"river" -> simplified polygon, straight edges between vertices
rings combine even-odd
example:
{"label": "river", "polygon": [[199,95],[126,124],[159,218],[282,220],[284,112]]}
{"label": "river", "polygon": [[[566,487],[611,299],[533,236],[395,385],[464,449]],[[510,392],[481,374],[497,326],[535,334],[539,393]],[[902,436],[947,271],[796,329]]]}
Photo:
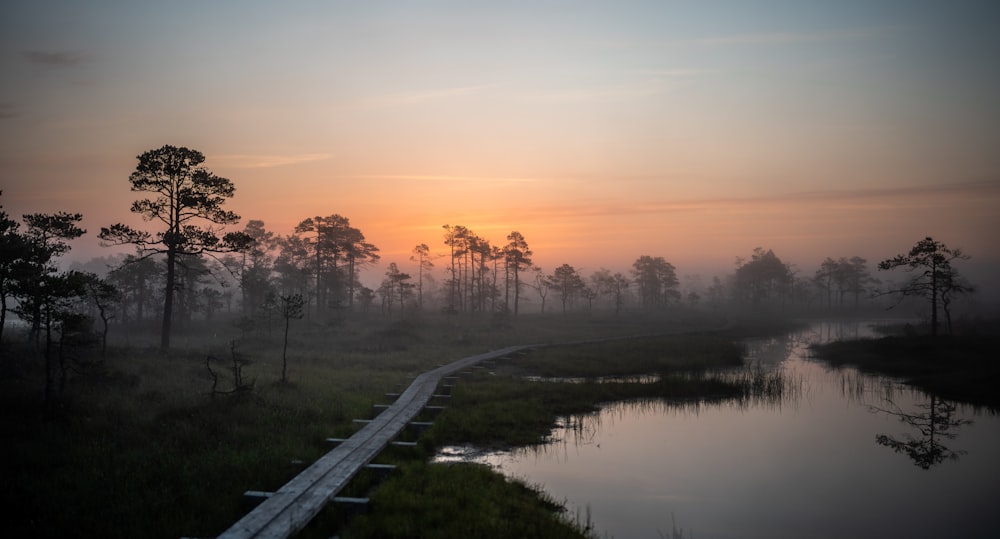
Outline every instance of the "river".
{"label": "river", "polygon": [[748,342],[748,359],[785,372],[796,388],[782,402],[730,403],[676,406],[663,403],[612,403],[593,414],[563,419],[547,446],[496,453],[447,450],[438,459],[465,458],[492,465],[506,474],[539,486],[585,521],[590,521],[598,535],[620,539],[674,537],[676,532],[700,539],[757,538],[917,538],[998,537],[997,504],[1000,499],[1000,418],[994,413],[932,399],[893,380],[863,375],[852,369],[834,370],[808,356],[808,344],[832,339],[871,336],[871,323],[821,323],[777,338]]}

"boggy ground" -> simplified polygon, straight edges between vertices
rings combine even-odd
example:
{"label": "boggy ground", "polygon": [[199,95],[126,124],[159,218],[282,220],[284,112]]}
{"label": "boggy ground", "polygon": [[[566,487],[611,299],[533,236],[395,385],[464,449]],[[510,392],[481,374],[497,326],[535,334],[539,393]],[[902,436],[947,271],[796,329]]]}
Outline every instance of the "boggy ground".
{"label": "boggy ground", "polygon": [[[4,529],[12,536],[165,537],[211,537],[219,534],[246,512],[242,497],[244,490],[275,490],[329,449],[324,438],[349,435],[355,428],[351,419],[370,417],[372,404],[383,402],[382,394],[406,385],[418,373],[456,359],[513,344],[546,343],[628,335],[695,331],[724,326],[722,320],[679,311],[656,317],[548,317],[488,318],[431,316],[403,321],[372,317],[333,321],[296,321],[288,351],[288,382],[281,382],[281,331],[262,327],[245,335],[231,322],[206,323],[174,337],[175,348],[166,354],[155,348],[156,332],[113,328],[107,359],[96,359],[94,350],[71,351],[88,362],[73,363],[65,390],[54,406],[43,407],[43,362],[39,353],[8,328],[0,357],[0,426],[6,439],[0,450],[0,475],[5,479],[0,501],[8,511]],[[357,519],[349,530],[363,537],[366,523],[389,522],[381,508],[396,488],[403,500],[411,482],[438,486],[424,500],[430,505],[416,511],[428,515],[454,512],[444,520],[460,522],[442,532],[466,537],[471,523],[461,520],[487,516],[472,500],[502,509],[489,529],[497,530],[497,536],[558,536],[543,521],[552,518],[571,537],[587,533],[586,526],[558,516],[557,505],[528,486],[458,466],[439,468],[423,463],[435,445],[464,437],[466,442],[484,439],[446,426],[469,421],[448,413],[414,451],[387,451],[381,459],[402,464],[401,472],[374,490],[371,515]],[[723,396],[734,390],[701,380],[699,389],[651,385],[644,388],[560,384],[524,387],[512,362],[498,386],[476,396],[477,380],[460,385],[454,407],[475,414],[500,414],[531,427],[532,434],[504,434],[505,443],[522,443],[543,432],[555,413],[592,407],[595,402],[631,398],[650,391],[682,398],[696,398],[695,394]],[[610,375],[625,372],[626,359],[603,363],[604,351],[566,371],[565,375],[588,376],[608,366]],[[249,390],[211,396],[212,378],[205,365],[208,357],[219,376],[217,390],[231,390],[234,349]],[[531,412],[509,408],[498,412],[493,396],[504,402],[523,400],[549,410]],[[388,537],[427,536],[428,528],[396,523]],[[514,530],[499,525],[512,514],[522,515],[525,527]],[[327,536],[330,514],[304,535]],[[651,373],[659,370],[645,357],[631,372]],[[537,373],[558,375],[559,358]],[[536,352],[525,359],[542,365],[543,352]],[[448,493],[466,493],[466,500],[447,500]],[[732,348],[717,357],[723,362],[732,362]],[[365,494],[367,478],[360,477],[356,489]]]}
{"label": "boggy ground", "polygon": [[[774,396],[786,388],[780,375],[748,370],[745,376],[724,378],[712,374],[717,370],[741,366],[743,348],[728,337],[710,334],[695,333],[612,341],[596,344],[546,347],[499,362],[488,371],[465,377],[455,386],[450,405],[421,440],[423,451],[429,456],[437,446],[456,444],[497,448],[545,443],[559,416],[593,412],[600,403],[640,399],[662,399],[685,402]],[[345,537],[435,537],[599,537],[585,517],[561,514],[562,508],[536,489],[523,485],[505,496],[534,497],[534,512],[506,512],[510,502],[496,498],[497,473],[469,463],[430,463],[424,460],[409,465],[372,492],[372,513],[353,519]],[[443,482],[451,488],[425,488],[415,477]],[[550,528],[553,519],[560,525],[558,532]],[[441,518],[442,507],[449,508],[447,518]],[[592,377],[623,377],[614,381]],[[522,485],[518,480],[506,480],[506,484]],[[511,527],[511,518],[520,525]]]}
{"label": "boggy ground", "polygon": [[834,366],[851,366],[866,372],[896,377],[921,390],[953,401],[1000,410],[1000,362],[997,357],[1000,352],[1000,323],[963,324],[955,328],[954,334],[931,336],[924,327],[903,326],[888,329],[890,334],[880,338],[840,341],[810,347],[814,356]]}

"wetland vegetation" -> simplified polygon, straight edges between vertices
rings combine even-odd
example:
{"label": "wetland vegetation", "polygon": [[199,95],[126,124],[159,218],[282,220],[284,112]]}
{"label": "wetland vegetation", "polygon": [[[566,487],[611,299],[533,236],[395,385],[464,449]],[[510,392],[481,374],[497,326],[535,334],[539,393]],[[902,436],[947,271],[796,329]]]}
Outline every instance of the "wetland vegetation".
{"label": "wetland vegetation", "polygon": [[[61,405],[53,416],[40,406],[43,374],[28,350],[8,342],[4,349],[2,388],[3,427],[11,440],[4,448],[5,504],[18,515],[9,528],[19,536],[80,535],[110,537],[216,536],[245,512],[244,490],[275,490],[330,448],[324,439],[353,433],[352,418],[368,418],[385,393],[406,385],[413,376],[446,361],[517,343],[545,343],[655,334],[661,335],[596,343],[541,347],[474,371],[455,386],[449,407],[419,439],[417,448],[389,449],[378,460],[400,467],[381,482],[362,474],[351,487],[353,495],[371,497],[370,510],[346,520],[346,511],[331,506],[301,537],[326,537],[349,521],[344,537],[427,536],[429,529],[440,530],[440,536],[525,537],[583,537],[596,535],[586,515],[574,514],[530,481],[508,479],[477,464],[431,463],[435,450],[451,443],[493,448],[543,444],[560,417],[589,413],[606,403],[628,401],[703,403],[768,398],[793,390],[794,381],[752,366],[741,367],[744,336],[772,334],[793,327],[786,323],[728,323],[697,316],[614,318],[522,316],[519,320],[502,324],[441,316],[403,322],[376,318],[332,325],[308,323],[291,339],[288,382],[281,382],[281,332],[259,332],[240,341],[238,328],[214,327],[186,334],[169,353],[152,347],[112,345],[104,361],[75,364]],[[974,367],[986,381],[989,335],[937,337],[933,355],[918,337],[891,337],[905,350],[922,350],[925,366],[948,357],[951,373]],[[206,357],[216,357],[222,385],[233,382],[226,365],[239,359],[249,391],[212,395]],[[838,344],[858,362],[857,346],[885,346],[878,341]],[[129,337],[141,343],[141,332]]]}
{"label": "wetland vegetation", "polygon": [[997,360],[997,352],[1000,348],[1000,333],[995,325],[979,321],[961,324],[956,332],[950,335],[933,335],[919,327],[904,325],[890,327],[883,331],[888,334],[878,338],[852,339],[814,345],[811,349],[814,356],[834,366],[850,366],[865,372],[895,377],[923,391],[954,401],[1000,410],[1000,364]]}
{"label": "wetland vegetation", "polygon": [[[539,343],[662,332],[683,332],[720,325],[713,319],[645,317],[602,321],[583,317],[522,318],[499,326],[492,321],[461,321],[445,316],[420,322],[401,322],[376,318],[332,325],[307,324],[291,338],[287,382],[281,382],[282,342],[280,331],[255,333],[240,341],[238,327],[211,326],[184,334],[169,352],[154,348],[155,334],[131,333],[132,347],[113,342],[105,360],[73,364],[64,395],[54,412],[41,406],[44,375],[28,344],[5,343],[0,391],[3,427],[10,441],[3,448],[4,503],[17,515],[8,528],[18,536],[76,535],[110,537],[215,536],[247,510],[241,495],[246,490],[275,490],[330,448],[324,439],[353,433],[352,419],[370,417],[373,403],[384,402],[383,394],[407,384],[412,377],[443,362],[516,343]],[[739,391],[706,375],[668,376],[653,384],[546,384],[544,391],[524,379],[533,360],[545,366],[535,374],[589,376],[599,373],[599,357],[576,346],[579,365],[559,369],[561,349],[555,346],[497,366],[499,374],[470,377],[456,387],[455,403],[474,418],[497,414],[503,423],[517,426],[493,441],[508,444],[528,443],[543,435],[559,412],[592,408],[596,402],[637,397],[722,398]],[[608,343],[601,354],[624,347],[610,374],[689,372],[737,363],[739,349],[725,339],[701,334],[658,341]],[[482,472],[420,470],[435,444],[459,439],[470,417],[447,413],[414,451],[390,451],[382,456],[389,462],[407,463],[396,476],[405,488],[408,473],[443,475],[463,472],[467,478],[483,477]],[[213,379],[206,367],[207,356],[216,357],[220,388],[232,382],[229,359],[240,362],[247,391],[212,395]],[[462,490],[508,488],[541,508],[553,508],[552,502],[525,485],[499,487],[490,480],[461,479]],[[662,357],[636,351],[661,345],[675,351]],[[394,487],[393,478],[375,490],[373,496],[388,496]],[[373,497],[373,515],[381,514],[379,497]],[[703,353],[707,363],[698,368],[695,355]],[[510,408],[511,401],[524,401],[524,408]],[[569,529],[579,529],[572,519],[564,519]],[[482,440],[482,432],[466,441]]]}

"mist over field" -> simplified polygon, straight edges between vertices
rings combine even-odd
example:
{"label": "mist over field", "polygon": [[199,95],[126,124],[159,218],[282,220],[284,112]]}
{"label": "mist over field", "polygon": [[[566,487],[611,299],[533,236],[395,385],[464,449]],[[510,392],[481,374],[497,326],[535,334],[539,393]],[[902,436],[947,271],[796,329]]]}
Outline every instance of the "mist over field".
{"label": "mist over field", "polygon": [[[296,498],[269,520],[295,537],[562,537],[641,536],[768,537],[779,533],[882,537],[889,526],[907,536],[983,535],[1000,480],[997,453],[995,353],[1000,322],[1000,62],[1000,3],[986,1],[814,0],[452,2],[15,2],[6,2],[0,29],[0,425],[11,439],[0,455],[12,533],[19,536],[243,537],[243,519]],[[346,478],[335,487],[282,488],[322,461],[333,466],[311,476]],[[546,468],[546,452],[572,440],[581,468]],[[391,406],[401,430],[368,439]],[[537,469],[518,470],[520,451],[535,452]],[[642,468],[691,472],[661,479]]]}

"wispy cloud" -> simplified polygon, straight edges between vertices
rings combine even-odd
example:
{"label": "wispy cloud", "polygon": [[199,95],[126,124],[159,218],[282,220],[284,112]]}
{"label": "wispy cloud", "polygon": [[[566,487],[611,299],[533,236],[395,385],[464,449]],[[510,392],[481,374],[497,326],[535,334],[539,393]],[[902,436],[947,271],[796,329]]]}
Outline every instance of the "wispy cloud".
{"label": "wispy cloud", "polygon": [[27,61],[33,64],[51,67],[72,67],[85,62],[89,59],[88,55],[82,53],[71,51],[26,51],[21,54]]}
{"label": "wispy cloud", "polygon": [[234,168],[267,168],[294,165],[309,162],[320,161],[328,159],[333,156],[328,153],[314,153],[310,154],[272,155],[259,155],[237,154],[209,156],[212,165],[219,165]]}
{"label": "wispy cloud", "polygon": [[473,176],[431,175],[359,175],[357,176],[351,176],[352,179],[370,179],[393,180],[426,181],[467,182],[491,182],[514,183],[526,183],[543,181],[539,178],[503,177]]}
{"label": "wispy cloud", "polygon": [[370,97],[360,100],[356,105],[363,109],[378,109],[402,106],[437,100],[457,97],[474,94],[493,87],[494,85],[475,85],[449,88],[418,92],[404,93]]}
{"label": "wispy cloud", "polygon": [[650,80],[635,83],[610,86],[584,87],[524,94],[520,97],[527,100],[534,101],[564,103],[577,103],[601,101],[618,101],[644,98],[660,94],[668,90],[669,86],[661,81]]}
{"label": "wispy cloud", "polygon": [[941,206],[947,200],[992,200],[1000,198],[1000,179],[947,184],[859,189],[808,191],[744,197],[722,197],[658,200],[652,199],[639,203],[625,203],[585,201],[535,207],[527,206],[519,210],[519,219],[551,222],[562,219],[575,220],[602,217],[677,214],[763,215],[786,211],[796,213],[822,211],[858,210],[877,211],[912,207]]}
{"label": "wispy cloud", "polygon": [[640,74],[660,77],[677,78],[691,78],[713,73],[717,72],[716,70],[700,69],[646,69],[640,71]]}
{"label": "wispy cloud", "polygon": [[690,40],[693,44],[709,46],[736,45],[776,45],[848,40],[872,37],[891,29],[887,27],[868,28],[817,32],[782,32],[741,34],[726,36],[715,36]]}

